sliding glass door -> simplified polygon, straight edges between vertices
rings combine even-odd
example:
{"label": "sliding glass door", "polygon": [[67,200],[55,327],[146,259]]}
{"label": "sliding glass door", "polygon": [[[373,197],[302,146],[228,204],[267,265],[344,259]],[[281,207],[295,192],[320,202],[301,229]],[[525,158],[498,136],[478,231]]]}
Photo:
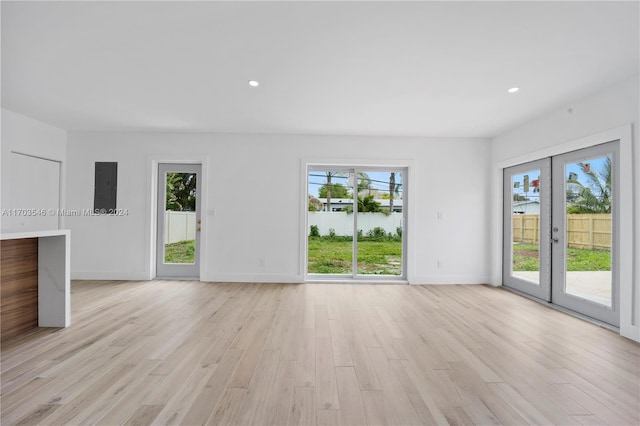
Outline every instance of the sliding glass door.
{"label": "sliding glass door", "polygon": [[308,191],[307,228],[307,276],[312,279],[345,279],[382,277],[388,279],[401,279],[405,277],[404,246],[403,232],[406,221],[405,203],[406,169],[314,166],[309,168],[307,176]]}

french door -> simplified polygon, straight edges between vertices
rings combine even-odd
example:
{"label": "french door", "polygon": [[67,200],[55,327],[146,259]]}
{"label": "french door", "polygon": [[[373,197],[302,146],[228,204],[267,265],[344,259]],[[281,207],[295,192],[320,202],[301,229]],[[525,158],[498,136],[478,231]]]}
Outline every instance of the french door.
{"label": "french door", "polygon": [[307,233],[307,277],[311,279],[355,279],[360,278],[405,279],[405,243],[404,232],[406,220],[405,202],[406,169],[379,167],[358,168],[354,167],[316,166],[309,168],[307,177],[308,189]]}
{"label": "french door", "polygon": [[199,277],[200,231],[201,227],[200,207],[201,203],[200,190],[201,164],[179,164],[163,163],[158,165],[157,241],[156,256],[156,276],[160,278],[184,278],[191,279]]}
{"label": "french door", "polygon": [[617,236],[617,180],[618,142],[600,145],[505,169],[504,250],[503,283],[507,286],[541,299],[615,326],[619,326],[619,306],[618,257],[614,248]]}
{"label": "french door", "polygon": [[551,213],[551,160],[547,158],[505,169],[504,175],[504,241],[503,284],[546,301],[550,301],[551,293],[550,287],[551,269],[550,245],[549,241]]}

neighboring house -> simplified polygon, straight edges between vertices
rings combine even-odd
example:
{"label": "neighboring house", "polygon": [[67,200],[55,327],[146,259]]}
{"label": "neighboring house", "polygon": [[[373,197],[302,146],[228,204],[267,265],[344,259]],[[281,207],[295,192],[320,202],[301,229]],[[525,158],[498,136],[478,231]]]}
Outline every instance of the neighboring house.
{"label": "neighboring house", "polygon": [[[345,210],[348,206],[352,206],[353,200],[350,198],[345,199],[341,198],[331,198],[331,207],[330,211],[341,211]],[[394,199],[393,205],[393,212],[402,212],[403,200],[401,199]],[[381,206],[383,210],[389,208],[390,200],[388,199],[375,199]],[[324,207],[323,210],[326,210],[327,202],[327,198],[318,198],[322,203]]]}
{"label": "neighboring house", "polygon": [[[353,200],[349,198],[348,199],[336,198],[331,198],[331,207],[328,211],[340,211],[344,210],[349,206],[353,205]],[[323,207],[322,211],[326,211],[327,202],[327,198],[318,198],[322,203]]]}
{"label": "neighboring house", "polygon": [[513,214],[540,214],[540,205],[539,201],[533,201],[529,200],[527,201],[513,202]]}

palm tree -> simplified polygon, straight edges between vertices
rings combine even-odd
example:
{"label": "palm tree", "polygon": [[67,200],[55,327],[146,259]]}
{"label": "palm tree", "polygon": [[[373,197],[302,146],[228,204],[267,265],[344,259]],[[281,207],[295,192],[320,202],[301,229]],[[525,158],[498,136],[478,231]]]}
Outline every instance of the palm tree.
{"label": "palm tree", "polygon": [[180,173],[172,172],[166,174],[166,209],[174,211],[195,211],[196,203],[196,175],[193,173]]}
{"label": "palm tree", "polygon": [[[343,177],[348,174],[345,172],[332,172],[328,171],[325,173],[326,177],[326,195],[327,211],[331,211],[332,180],[333,177]],[[358,172],[358,178],[357,193],[362,189],[370,189],[371,180],[367,173],[362,172]]]}
{"label": "palm tree", "polygon": [[332,177],[334,176],[338,176],[342,174],[341,172],[331,172],[327,171],[326,174],[326,211],[331,211],[331,197],[332,181]]}
{"label": "palm tree", "polygon": [[371,179],[367,173],[365,172],[358,172],[357,176],[358,178],[357,191],[358,195],[362,194],[371,195]]}
{"label": "palm tree", "polygon": [[391,172],[390,174],[389,185],[389,211],[393,213],[393,207],[394,195],[396,190],[395,177],[395,172]]}
{"label": "palm tree", "polygon": [[611,158],[607,157],[601,170],[597,172],[589,168],[587,164],[583,163],[578,163],[586,178],[586,184],[578,181],[577,175],[571,173],[567,181],[567,200],[569,204],[566,213],[582,214],[611,213],[611,198],[612,194],[611,189],[612,169]]}

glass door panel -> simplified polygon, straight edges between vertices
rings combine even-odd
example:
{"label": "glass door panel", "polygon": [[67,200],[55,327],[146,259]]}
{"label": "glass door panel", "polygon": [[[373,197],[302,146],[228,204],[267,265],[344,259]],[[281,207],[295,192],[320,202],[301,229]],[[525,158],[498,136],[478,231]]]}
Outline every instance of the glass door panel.
{"label": "glass door panel", "polygon": [[352,169],[311,168],[307,175],[308,188],[307,233],[308,237],[307,246],[307,274],[335,275],[339,276],[353,276],[354,243],[353,239],[354,229],[353,200],[353,179],[349,179],[353,174]]}
{"label": "glass door panel", "polygon": [[550,300],[549,284],[550,276],[549,253],[550,197],[549,185],[550,177],[550,159],[544,159],[504,170],[504,255],[503,282],[508,286],[544,300]]}
{"label": "glass door panel", "polygon": [[567,254],[567,271],[565,287],[566,293],[587,299],[610,307],[612,300],[611,281],[611,238],[612,234],[611,219],[611,198],[610,191],[611,157],[600,157],[577,163],[565,164],[566,191],[565,200],[567,208],[565,249]]}
{"label": "glass door panel", "polygon": [[197,178],[196,173],[188,173],[168,172],[164,174],[166,187],[165,210],[164,248],[164,264],[195,264],[195,240],[196,230],[195,207],[196,198],[195,193]]}
{"label": "glass door panel", "polygon": [[158,183],[158,207],[157,258],[156,273],[158,277],[178,277],[191,278],[199,276],[199,236],[201,228],[199,190],[198,183],[201,166],[193,164],[159,164]]}
{"label": "glass door panel", "polygon": [[619,321],[616,298],[618,286],[612,269],[615,213],[615,160],[617,144],[611,143],[554,157],[553,162],[554,193],[553,248],[553,301],[560,305],[616,326]]}
{"label": "glass door panel", "polygon": [[512,276],[528,281],[536,285],[540,285],[540,260],[539,256],[540,246],[540,209],[539,194],[540,170],[536,169],[515,175],[511,177],[512,189],[513,233],[512,256]]}
{"label": "glass door panel", "polygon": [[356,246],[357,260],[355,268],[358,275],[382,275],[399,277],[403,275],[403,175],[403,171],[359,170],[357,174],[358,201],[357,206],[357,242]]}

